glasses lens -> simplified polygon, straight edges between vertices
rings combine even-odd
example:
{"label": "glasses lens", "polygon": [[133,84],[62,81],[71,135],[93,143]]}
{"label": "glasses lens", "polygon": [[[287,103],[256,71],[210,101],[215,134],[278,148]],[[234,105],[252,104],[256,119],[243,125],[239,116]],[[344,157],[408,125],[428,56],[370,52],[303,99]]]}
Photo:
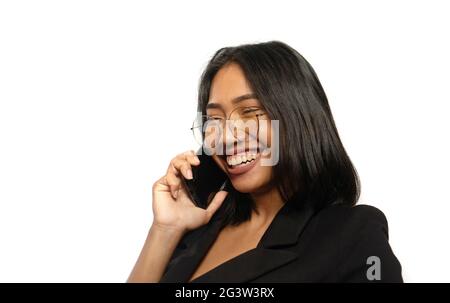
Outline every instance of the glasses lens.
{"label": "glasses lens", "polygon": [[192,126],[192,130],[194,138],[198,144],[202,145],[206,144],[211,147],[213,147],[213,142],[221,137],[224,121],[223,123],[224,119],[214,118],[209,117],[204,115],[198,117],[194,121]]}
{"label": "glasses lens", "polygon": [[231,131],[238,140],[244,140],[248,136],[253,137],[257,137],[258,127],[258,114],[260,114],[262,110],[260,108],[252,107],[237,107],[230,115],[230,121],[227,121],[229,126],[227,130]]}
{"label": "glasses lens", "polygon": [[231,112],[228,121],[221,117],[209,117],[206,115],[199,115],[194,121],[192,125],[192,130],[194,138],[199,145],[210,148],[214,148],[221,139],[224,130],[231,132],[234,136],[236,138],[243,141],[250,137],[256,138],[258,136],[259,120],[259,116],[264,115],[264,111],[260,108],[256,107],[237,107]]}
{"label": "glasses lens", "polygon": [[193,121],[191,129],[195,140],[199,145],[201,145],[203,141],[203,137],[202,130],[204,116],[197,116],[197,118]]}

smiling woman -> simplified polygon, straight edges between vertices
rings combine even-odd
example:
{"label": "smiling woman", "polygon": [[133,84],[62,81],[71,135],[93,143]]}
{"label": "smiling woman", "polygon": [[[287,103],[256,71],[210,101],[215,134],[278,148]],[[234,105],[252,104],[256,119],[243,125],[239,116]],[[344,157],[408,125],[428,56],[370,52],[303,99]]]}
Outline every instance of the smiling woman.
{"label": "smiling woman", "polygon": [[[141,254],[128,281],[179,282],[361,282],[367,281],[402,282],[401,266],[389,246],[386,218],[380,210],[367,205],[355,206],[359,198],[360,188],[358,176],[340,140],[325,93],[312,67],[297,51],[282,42],[273,41],[265,43],[251,44],[222,48],[212,57],[200,79],[198,110],[200,119],[192,128],[207,154],[197,155],[193,152],[182,153],[172,160],[165,175],[153,185],[154,221]],[[202,197],[197,205],[190,198],[182,180],[192,180],[195,175],[195,191]],[[220,183],[228,184],[216,193]],[[378,264],[371,264],[369,260],[377,260]]]}

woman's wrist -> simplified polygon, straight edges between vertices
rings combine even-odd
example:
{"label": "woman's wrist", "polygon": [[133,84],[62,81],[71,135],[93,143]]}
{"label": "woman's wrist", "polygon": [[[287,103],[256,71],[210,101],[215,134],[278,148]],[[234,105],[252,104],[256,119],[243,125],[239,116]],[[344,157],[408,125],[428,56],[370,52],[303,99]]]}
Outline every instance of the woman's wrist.
{"label": "woman's wrist", "polygon": [[180,238],[184,235],[186,231],[184,228],[172,226],[169,226],[157,223],[158,222],[153,222],[150,228],[150,232],[160,234],[158,235],[167,236],[173,238]]}

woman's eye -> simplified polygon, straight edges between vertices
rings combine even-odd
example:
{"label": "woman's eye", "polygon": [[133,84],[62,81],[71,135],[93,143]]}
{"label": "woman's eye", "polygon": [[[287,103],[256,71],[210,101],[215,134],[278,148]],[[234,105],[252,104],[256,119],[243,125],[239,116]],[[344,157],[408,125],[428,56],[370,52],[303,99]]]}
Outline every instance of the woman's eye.
{"label": "woman's eye", "polygon": [[257,108],[247,108],[249,109],[244,109],[242,113],[243,114],[248,114],[262,112],[261,109]]}

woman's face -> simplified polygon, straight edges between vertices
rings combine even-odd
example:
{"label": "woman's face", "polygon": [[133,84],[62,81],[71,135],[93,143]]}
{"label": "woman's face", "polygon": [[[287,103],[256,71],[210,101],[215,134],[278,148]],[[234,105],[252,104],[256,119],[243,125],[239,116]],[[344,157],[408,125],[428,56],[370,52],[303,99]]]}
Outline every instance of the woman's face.
{"label": "woman's face", "polygon": [[244,132],[249,134],[243,136],[241,132],[234,131],[233,127],[225,127],[222,134],[221,155],[216,154],[212,156],[217,165],[228,175],[235,189],[243,193],[261,193],[271,189],[272,166],[261,165],[261,157],[268,157],[264,153],[270,145],[272,133],[269,117],[253,94],[242,70],[237,63],[230,63],[219,69],[212,82],[206,113],[209,119],[234,119],[244,117],[236,123],[242,123],[251,117],[256,121],[257,132],[251,126]]}

